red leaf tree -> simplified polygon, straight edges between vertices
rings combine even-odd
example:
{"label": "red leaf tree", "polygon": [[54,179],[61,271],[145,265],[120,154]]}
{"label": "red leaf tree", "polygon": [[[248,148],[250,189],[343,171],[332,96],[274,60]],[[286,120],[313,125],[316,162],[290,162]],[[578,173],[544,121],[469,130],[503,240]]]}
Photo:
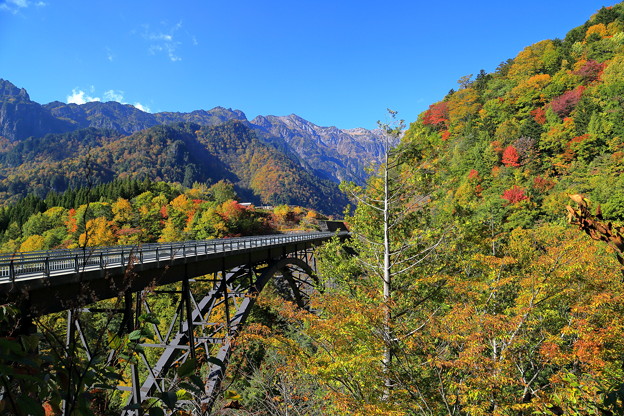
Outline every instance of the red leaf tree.
{"label": "red leaf tree", "polygon": [[542,125],[546,123],[546,113],[544,108],[540,107],[533,110],[529,113],[534,117],[534,119],[538,124]]}
{"label": "red leaf tree", "polygon": [[598,79],[601,73],[604,68],[604,64],[598,62],[593,60],[588,60],[584,65],[574,72],[574,74],[580,76],[583,80],[583,81],[588,83],[592,82]]}
{"label": "red leaf tree", "polygon": [[446,102],[440,102],[435,104],[430,105],[429,109],[425,113],[423,117],[423,124],[427,125],[431,125],[437,128],[443,128],[448,120],[449,115],[448,110],[448,106]]}
{"label": "red leaf tree", "polygon": [[561,117],[567,117],[576,106],[580,100],[583,93],[586,88],[582,86],[580,86],[575,89],[571,91],[568,91],[556,98],[551,101],[551,107],[554,112]]}
{"label": "red leaf tree", "polygon": [[555,186],[555,182],[549,179],[541,177],[542,176],[537,176],[534,180],[533,187],[535,190],[541,193],[545,193],[551,189]]}
{"label": "red leaf tree", "polygon": [[514,146],[510,145],[504,149],[502,157],[502,162],[505,166],[510,167],[520,167],[519,158],[519,154]]}
{"label": "red leaf tree", "polygon": [[507,205],[517,204],[516,203],[529,198],[524,193],[524,188],[514,185],[513,187],[507,190],[503,193],[502,198],[508,201]]}

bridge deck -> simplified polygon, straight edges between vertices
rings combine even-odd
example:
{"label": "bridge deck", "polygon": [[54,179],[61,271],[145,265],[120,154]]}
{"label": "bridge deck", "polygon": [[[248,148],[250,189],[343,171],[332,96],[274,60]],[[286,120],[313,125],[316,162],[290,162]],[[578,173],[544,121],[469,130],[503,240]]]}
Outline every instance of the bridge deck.
{"label": "bridge deck", "polygon": [[[40,315],[117,296],[126,291],[138,291],[150,286],[156,286],[180,281],[184,277],[195,277],[224,270],[231,267],[271,260],[293,252],[318,245],[337,234],[329,232],[259,236],[238,238],[111,247],[89,247],[84,249],[18,253],[0,255],[0,301],[18,301],[33,315]],[[342,231],[339,235],[348,234]]]}

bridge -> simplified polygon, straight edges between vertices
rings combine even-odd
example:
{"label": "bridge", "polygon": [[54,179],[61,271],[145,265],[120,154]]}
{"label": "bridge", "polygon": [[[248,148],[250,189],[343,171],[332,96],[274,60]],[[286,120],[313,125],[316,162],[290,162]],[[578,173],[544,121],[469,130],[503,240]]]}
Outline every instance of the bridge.
{"label": "bridge", "polygon": [[[271,281],[282,296],[305,308],[316,280],[313,248],[336,236],[347,238],[348,232],[340,231],[289,234],[113,247],[88,247],[79,249],[0,254],[0,303],[12,302],[19,308],[19,319],[11,334],[34,333],[43,315],[67,311],[62,353],[72,364],[80,357],[88,363],[104,361],[107,366],[120,366],[121,380],[117,389],[125,392],[125,415],[140,415],[147,399],[158,397],[163,401],[179,388],[186,374],[192,374],[196,383],[200,379],[202,392],[196,392],[191,401],[187,396],[175,401],[174,406],[199,406],[193,413],[208,414],[218,396],[234,340],[249,314],[259,292]],[[71,414],[72,404],[80,393],[78,389],[66,393],[62,414]],[[87,327],[94,316],[106,324],[100,328]]]}

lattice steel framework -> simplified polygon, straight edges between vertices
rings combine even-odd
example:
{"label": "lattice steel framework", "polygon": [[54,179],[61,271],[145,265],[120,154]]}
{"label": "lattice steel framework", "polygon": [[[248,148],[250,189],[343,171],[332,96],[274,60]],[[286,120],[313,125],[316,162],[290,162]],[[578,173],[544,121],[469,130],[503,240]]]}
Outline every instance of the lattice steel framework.
{"label": "lattice steel framework", "polygon": [[[181,406],[195,406],[194,413],[208,414],[220,392],[220,387],[235,339],[249,315],[258,295],[272,279],[275,283],[279,294],[303,308],[307,307],[311,293],[316,286],[315,263],[311,248],[306,248],[293,253],[287,257],[229,268],[206,276],[193,278],[182,276],[179,284],[125,293],[121,307],[114,309],[86,308],[82,313],[115,313],[120,316],[118,330],[120,339],[131,337],[143,325],[149,325],[154,335],[153,340],[141,340],[135,351],[136,359],[121,366],[114,350],[108,353],[108,362],[123,368],[125,385],[117,387],[126,392],[126,405],[123,415],[139,415],[144,412],[138,407],[149,398],[170,391],[175,391],[181,380],[176,370],[191,357],[194,361],[205,384],[203,396],[191,401],[180,401]],[[66,340],[67,346],[74,342],[79,342],[90,360],[94,344],[102,340],[89,340],[80,319],[69,311]],[[139,316],[159,316],[159,323],[140,323]],[[163,316],[163,300],[170,305],[167,309],[172,312],[167,316]]]}

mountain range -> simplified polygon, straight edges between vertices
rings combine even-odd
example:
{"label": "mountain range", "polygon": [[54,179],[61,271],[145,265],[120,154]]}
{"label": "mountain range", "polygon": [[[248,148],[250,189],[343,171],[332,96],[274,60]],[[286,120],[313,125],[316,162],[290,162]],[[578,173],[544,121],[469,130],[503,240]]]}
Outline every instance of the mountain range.
{"label": "mountain range", "polygon": [[26,90],[0,78],[0,193],[7,202],[31,192],[43,194],[49,190],[62,191],[69,187],[85,185],[87,180],[108,181],[118,177],[135,177],[148,176],[154,180],[176,181],[190,185],[193,181],[210,182],[227,179],[236,185],[241,195],[260,203],[278,203],[305,204],[326,213],[340,213],[347,201],[336,185],[345,180],[363,184],[367,177],[367,166],[379,162],[383,153],[381,131],[361,129],[344,130],[333,127],[320,127],[294,114],[287,116],[259,116],[250,121],[242,111],[219,107],[187,113],[170,112],[148,113],[129,105],[116,102],[91,102],[79,105],[56,101],[43,105],[31,100]]}

